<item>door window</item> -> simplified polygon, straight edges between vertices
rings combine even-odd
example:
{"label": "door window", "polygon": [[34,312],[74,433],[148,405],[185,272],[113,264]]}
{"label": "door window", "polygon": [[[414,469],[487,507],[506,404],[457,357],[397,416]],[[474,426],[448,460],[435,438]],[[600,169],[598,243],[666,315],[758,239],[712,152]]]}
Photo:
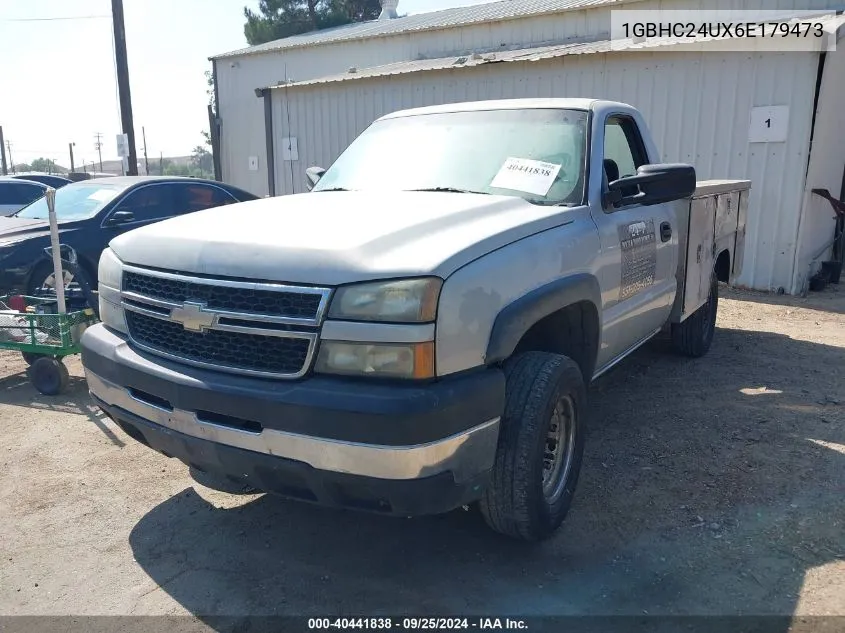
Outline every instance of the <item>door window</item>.
{"label": "door window", "polygon": [[193,183],[183,188],[184,201],[180,209],[180,213],[188,213],[237,202],[232,196],[219,187],[197,183]]}
{"label": "door window", "polygon": [[133,222],[139,222],[159,220],[175,215],[181,211],[178,197],[180,186],[170,183],[145,185],[129,193],[125,199],[121,201],[115,211],[128,211],[134,214]]}
{"label": "door window", "polygon": [[38,199],[44,195],[45,189],[41,187],[27,183],[10,182],[6,181],[0,185],[0,204],[18,204],[22,206],[30,203]]}
{"label": "door window", "polygon": [[[605,125],[604,158],[604,168],[608,182],[636,174],[638,167],[647,163],[647,156],[639,132],[633,119],[626,117],[609,117]],[[637,186],[623,190],[623,195],[627,196],[637,194]]]}

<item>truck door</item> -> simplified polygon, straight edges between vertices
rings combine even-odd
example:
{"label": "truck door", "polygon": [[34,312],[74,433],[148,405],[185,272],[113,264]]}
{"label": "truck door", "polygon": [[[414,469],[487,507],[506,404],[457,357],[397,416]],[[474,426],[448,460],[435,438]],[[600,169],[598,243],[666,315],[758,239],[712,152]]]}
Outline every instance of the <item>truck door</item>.
{"label": "truck door", "polygon": [[[669,316],[676,286],[677,236],[672,203],[648,206],[636,204],[621,206],[607,206],[602,203],[601,196],[591,196],[591,212],[599,230],[602,252],[603,322],[602,343],[597,366],[599,370],[651,335],[665,323]],[[595,121],[594,134],[598,137],[593,148],[603,148],[600,177],[602,193],[607,191],[607,183],[634,174],[641,165],[657,161],[657,155],[650,157],[637,122],[631,113],[607,114]],[[638,189],[635,185],[632,191],[624,191],[625,195],[637,194]]]}

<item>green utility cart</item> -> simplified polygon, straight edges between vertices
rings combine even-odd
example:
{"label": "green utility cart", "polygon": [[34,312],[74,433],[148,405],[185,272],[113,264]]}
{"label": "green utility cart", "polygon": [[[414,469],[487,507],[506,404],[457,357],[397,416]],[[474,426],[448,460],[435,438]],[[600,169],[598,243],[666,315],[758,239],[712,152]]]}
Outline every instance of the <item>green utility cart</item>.
{"label": "green utility cart", "polygon": [[0,349],[19,351],[29,366],[28,373],[31,382],[40,393],[47,395],[56,395],[63,392],[68,383],[68,371],[62,361],[64,356],[80,353],[79,341],[86,328],[97,321],[95,311],[89,307],[59,315],[55,297],[33,297],[17,295],[0,297]]}

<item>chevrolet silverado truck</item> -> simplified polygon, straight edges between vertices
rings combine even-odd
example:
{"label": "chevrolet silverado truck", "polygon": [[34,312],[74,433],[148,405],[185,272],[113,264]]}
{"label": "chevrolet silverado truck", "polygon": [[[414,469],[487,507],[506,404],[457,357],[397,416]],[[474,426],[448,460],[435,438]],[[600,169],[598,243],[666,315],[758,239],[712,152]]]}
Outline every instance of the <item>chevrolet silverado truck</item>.
{"label": "chevrolet silverado truck", "polygon": [[714,337],[719,281],[728,282],[741,271],[748,181],[697,182],[693,166],[663,163],[638,109],[621,103],[582,99],[542,99],[462,103],[395,112],[377,120],[350,144],[329,169],[308,168],[305,193],[246,202],[191,214],[134,230],[113,239],[99,261],[100,324],[84,333],[82,358],[91,395],[98,406],[131,437],[194,468],[294,499],[403,516],[438,513],[476,504],[492,529],[520,540],[547,538],[562,522],[573,497],[585,447],[588,384],[665,328],[678,352],[695,357],[705,355]]}

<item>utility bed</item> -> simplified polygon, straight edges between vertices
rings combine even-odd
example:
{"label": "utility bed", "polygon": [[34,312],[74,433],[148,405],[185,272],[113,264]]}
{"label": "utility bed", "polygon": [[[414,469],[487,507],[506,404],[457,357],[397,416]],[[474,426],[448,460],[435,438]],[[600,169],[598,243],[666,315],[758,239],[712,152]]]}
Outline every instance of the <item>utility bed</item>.
{"label": "utility bed", "polygon": [[694,193],[688,200],[685,208],[686,212],[677,214],[680,225],[679,240],[679,251],[682,256],[678,268],[678,289],[671,322],[682,322],[706,302],[710,288],[711,275],[718,262],[714,261],[715,254],[728,250],[735,253],[727,275],[732,279],[741,274],[748,202],[751,180],[707,180],[698,182]]}

